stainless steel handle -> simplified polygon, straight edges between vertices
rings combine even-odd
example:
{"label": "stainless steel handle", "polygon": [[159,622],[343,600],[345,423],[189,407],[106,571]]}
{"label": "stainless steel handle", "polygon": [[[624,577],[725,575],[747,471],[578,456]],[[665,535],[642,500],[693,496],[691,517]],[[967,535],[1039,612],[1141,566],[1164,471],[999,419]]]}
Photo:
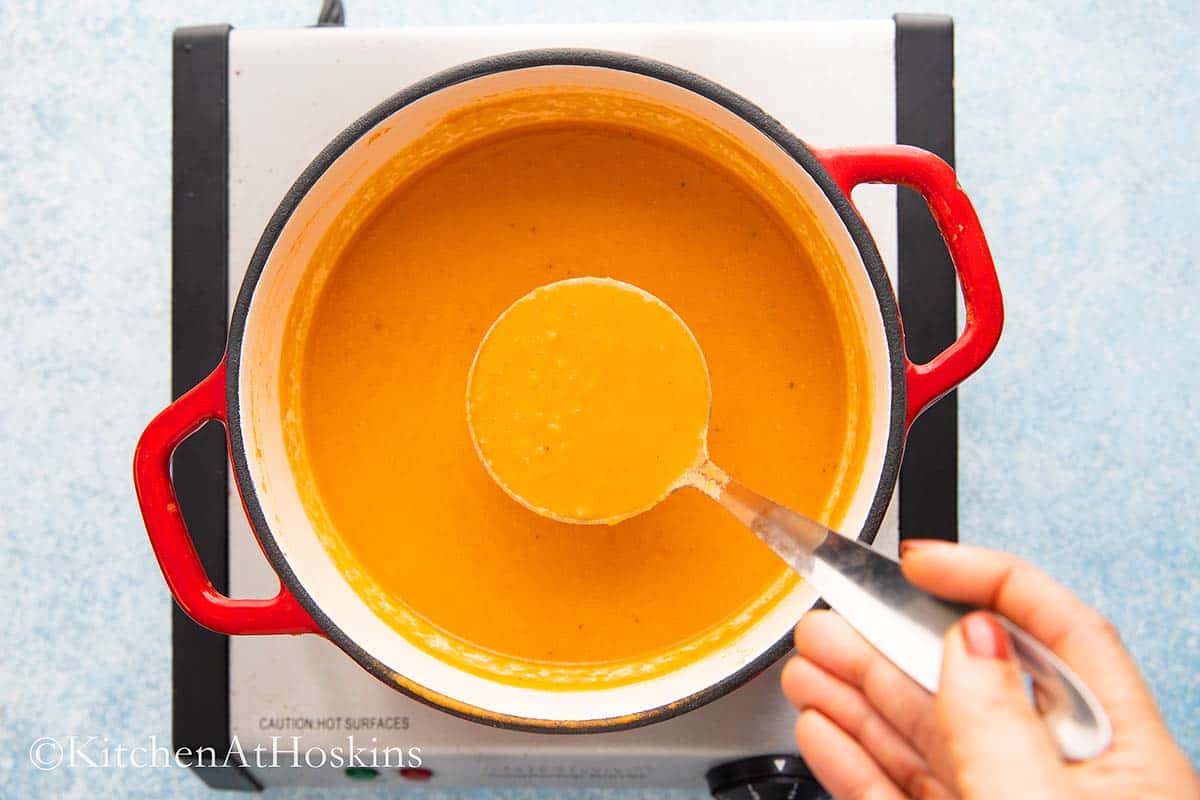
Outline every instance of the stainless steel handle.
{"label": "stainless steel handle", "polygon": [[[882,654],[931,693],[938,689],[945,633],[968,613],[979,609],[942,600],[908,582],[896,561],[756,493],[733,480],[709,462],[691,483],[719,502],[813,585],[824,600]],[[1012,638],[1014,654],[1033,685],[1033,703],[1065,759],[1086,760],[1102,754],[1112,741],[1111,723],[1098,701],[1081,679],[1055,654],[1009,620],[997,616]]]}
{"label": "stainless steel handle", "polygon": [[[885,656],[930,692],[936,692],[940,674],[944,635],[968,613],[979,609],[942,600],[914,586],[903,575],[897,562],[831,530],[825,541],[810,554],[807,577],[828,604]],[[1112,734],[1110,720],[1091,691],[1061,659],[1013,622],[996,615],[1011,637],[1014,654],[1033,686],[1033,703],[1065,759],[1084,760],[1099,756],[1111,743]]]}

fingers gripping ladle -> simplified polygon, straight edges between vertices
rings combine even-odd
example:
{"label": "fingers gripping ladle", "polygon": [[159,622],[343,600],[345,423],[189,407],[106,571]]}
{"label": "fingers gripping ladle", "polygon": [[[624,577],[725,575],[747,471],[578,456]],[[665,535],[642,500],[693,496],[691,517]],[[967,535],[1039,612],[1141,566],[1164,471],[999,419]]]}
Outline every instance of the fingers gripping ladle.
{"label": "fingers gripping ladle", "polygon": [[[467,419],[472,441],[486,469],[505,492],[527,508],[559,521],[583,524],[614,524],[649,509],[680,488],[693,487],[719,503],[815,588],[826,602],[878,650],[928,691],[937,691],[945,633],[974,608],[944,601],[908,583],[895,560],[742,486],[709,459],[706,445],[712,390],[704,354],[684,321],[660,299],[630,284],[603,278],[577,278],[542,286],[514,302],[484,335],[472,364],[467,387]],[[1111,742],[1111,724],[1091,691],[1056,655],[1010,621],[999,618],[1011,637],[1015,654],[1032,683],[1034,704],[1065,759],[1082,760],[1101,754]]]}

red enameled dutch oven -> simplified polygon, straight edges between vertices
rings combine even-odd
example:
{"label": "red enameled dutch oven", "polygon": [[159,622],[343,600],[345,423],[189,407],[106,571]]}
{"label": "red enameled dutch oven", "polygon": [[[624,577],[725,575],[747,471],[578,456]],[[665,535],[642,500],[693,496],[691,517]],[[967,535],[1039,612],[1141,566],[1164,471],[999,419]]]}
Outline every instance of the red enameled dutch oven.
{"label": "red enameled dutch oven", "polygon": [[[303,509],[284,448],[278,398],[278,368],[287,312],[307,259],[323,232],[369,176],[423,130],[481,98],[523,89],[580,86],[631,93],[644,100],[682,109],[733,136],[788,183],[811,207],[846,271],[864,321],[872,395],[872,432],[865,464],[841,529],[873,541],[893,492],[908,427],[922,411],[974,372],[994,350],[1002,328],[1002,300],[992,260],[976,214],[949,166],[930,153],[904,146],[836,149],[811,149],[749,101],[703,78],[672,66],[631,56],[586,50],[527,51],[473,62],[436,75],[393,96],[344,131],[305,170],[273,215],[253,256],[233,312],[226,358],[209,376],[152,420],[138,444],[134,467],[137,494],[153,548],[176,602],[199,624],[226,635],[313,634],[328,637],[377,678],[399,690],[455,714],[490,724],[530,730],[593,732],[638,726],[685,712],[736,688],[788,651],[792,626],[818,598],[802,583],[731,644],[666,674],[616,687],[564,691],[510,686],[464,671],[421,650],[375,616],[331,562]],[[965,302],[966,326],[955,343],[925,365],[907,361],[895,296],[874,243],[850,199],[852,189],[866,182],[913,187],[925,198],[953,260]],[[174,448],[210,419],[226,425],[237,487],[263,550],[282,582],[272,599],[234,599],[217,592],[206,575],[182,518],[171,479],[170,460]]]}

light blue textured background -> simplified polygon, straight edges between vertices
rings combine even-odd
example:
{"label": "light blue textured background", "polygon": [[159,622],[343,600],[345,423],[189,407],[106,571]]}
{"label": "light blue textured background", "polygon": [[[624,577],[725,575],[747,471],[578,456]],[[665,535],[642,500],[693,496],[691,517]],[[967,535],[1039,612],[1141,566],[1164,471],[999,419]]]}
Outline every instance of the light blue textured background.
{"label": "light blue textured background", "polygon": [[[1173,729],[1195,759],[1200,753],[1200,503],[1197,499],[1200,371],[1199,73],[1200,14],[1195,3],[1070,3],[706,2],[403,2],[348,1],[351,25],[412,25],[505,22],[886,17],[896,10],[948,11],[957,18],[958,163],[988,231],[1006,294],[1009,325],[995,358],[961,393],[962,538],[1018,552],[1045,567],[1114,619],[1149,677]],[[10,0],[0,5],[0,361],[5,377],[0,395],[0,588],[0,797],[197,797],[208,794],[196,778],[179,769],[33,771],[25,753],[35,737],[96,734],[127,745],[169,739],[169,600],[143,534],[129,478],[131,448],[144,423],[167,402],[170,167],[170,33],[176,25],[226,21],[245,28],[311,24],[319,2],[66,3]],[[288,797],[324,797],[305,790]]]}

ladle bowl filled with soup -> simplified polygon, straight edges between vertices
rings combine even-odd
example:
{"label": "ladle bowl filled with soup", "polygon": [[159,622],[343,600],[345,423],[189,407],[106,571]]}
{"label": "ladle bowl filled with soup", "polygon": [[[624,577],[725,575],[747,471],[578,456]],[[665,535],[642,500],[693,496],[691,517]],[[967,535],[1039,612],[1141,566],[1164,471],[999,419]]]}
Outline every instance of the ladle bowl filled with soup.
{"label": "ladle bowl filled with soup", "polygon": [[[600,731],[641,725],[688,711],[741,685],[787,651],[791,628],[817,599],[766,547],[697,491],[639,497],[634,474],[551,474],[556,419],[490,421],[487,435],[525,437],[502,451],[527,459],[585,521],[592,491],[625,492],[634,513],[584,526],[546,516],[497,484],[476,452],[464,406],[473,359],[484,335],[507,307],[541,286],[571,279],[613,280],[641,288],[684,318],[704,358],[712,391],[705,441],[715,462],[788,506],[868,542],[874,538],[894,488],[907,427],[921,411],[979,367],[995,347],[1003,320],[999,288],[979,222],[949,167],[930,154],[904,146],[814,151],[746,100],[696,75],[656,62],[594,50],[522,52],[465,65],[404,90],[369,113],[330,144],[296,182],[262,235],[234,309],[226,358],[212,374],[151,422],[135,454],[135,482],[151,542],[177,603],[200,624],[226,634],[315,634],[325,636],[381,681],[447,711],[489,724],[544,731]],[[925,196],[959,273],[968,319],[959,340],[927,365],[908,362],[893,291],[872,240],[848,196],[855,185],[868,182],[907,184]],[[183,439],[213,418],[227,425],[236,482],[252,526],[282,585],[274,599],[231,599],[214,590],[195,554],[170,481],[170,453]],[[625,402],[620,421],[644,465],[686,451],[670,437],[673,419],[694,426],[697,407],[659,405],[654,419]],[[612,386],[583,366],[574,373],[597,409]],[[632,313],[621,318],[654,334],[653,322]],[[660,380],[652,390],[668,400],[673,388]],[[609,348],[609,367],[628,356]]]}

